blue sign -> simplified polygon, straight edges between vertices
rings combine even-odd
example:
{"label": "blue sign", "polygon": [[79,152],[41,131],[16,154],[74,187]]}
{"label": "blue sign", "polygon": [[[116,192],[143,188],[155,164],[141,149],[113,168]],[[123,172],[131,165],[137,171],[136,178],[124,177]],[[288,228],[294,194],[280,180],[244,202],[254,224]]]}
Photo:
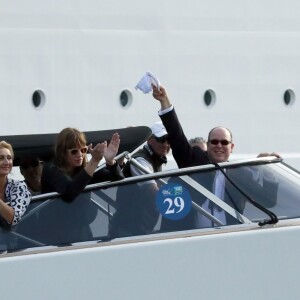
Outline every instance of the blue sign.
{"label": "blue sign", "polygon": [[179,184],[170,183],[162,186],[157,193],[156,198],[156,205],[158,210],[162,215],[164,217],[168,219],[174,220],[178,220],[183,218],[190,212],[191,206],[191,198],[189,193],[186,188]]}

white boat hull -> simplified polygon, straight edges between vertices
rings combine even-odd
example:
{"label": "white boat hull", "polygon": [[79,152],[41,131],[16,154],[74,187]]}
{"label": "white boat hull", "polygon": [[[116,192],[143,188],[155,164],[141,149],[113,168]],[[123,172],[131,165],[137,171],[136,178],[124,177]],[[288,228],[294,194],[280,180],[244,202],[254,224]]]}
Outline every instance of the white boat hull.
{"label": "white boat hull", "polygon": [[0,259],[1,281],[4,288],[1,293],[3,298],[18,299],[67,299],[78,300],[86,298],[93,299],[129,299],[133,300],[174,299],[257,299],[297,299],[300,292],[297,277],[300,265],[298,259],[300,248],[299,239],[300,229],[299,222],[296,226],[286,227],[280,227],[203,235],[195,233],[188,234],[166,239],[161,238],[146,240],[140,239],[135,242],[127,242],[121,239],[113,245],[95,245],[91,247],[79,247],[75,250],[68,250],[64,249],[33,255],[14,256]]}

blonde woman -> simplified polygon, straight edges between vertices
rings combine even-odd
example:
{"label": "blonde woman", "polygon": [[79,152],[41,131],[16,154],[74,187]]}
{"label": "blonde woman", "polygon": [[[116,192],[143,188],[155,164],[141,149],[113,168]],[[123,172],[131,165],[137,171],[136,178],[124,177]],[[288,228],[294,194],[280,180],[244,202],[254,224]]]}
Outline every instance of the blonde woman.
{"label": "blonde woman", "polygon": [[27,208],[29,204],[31,199],[31,195],[26,185],[23,181],[19,181],[8,177],[8,176],[12,169],[13,163],[14,153],[11,145],[4,141],[0,141],[0,226],[4,227],[8,227],[11,225],[16,225],[21,219]]}

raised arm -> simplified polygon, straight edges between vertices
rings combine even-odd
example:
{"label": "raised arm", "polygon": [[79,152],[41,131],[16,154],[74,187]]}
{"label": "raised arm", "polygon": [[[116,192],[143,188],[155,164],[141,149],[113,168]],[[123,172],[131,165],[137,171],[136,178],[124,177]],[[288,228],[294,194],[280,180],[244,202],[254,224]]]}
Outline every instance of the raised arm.
{"label": "raised arm", "polygon": [[158,88],[153,85],[153,97],[161,103],[161,110],[164,110],[170,108],[172,105],[167,94],[166,89],[162,86],[161,85],[159,91]]}
{"label": "raised arm", "polygon": [[94,173],[92,181],[92,183],[95,183],[103,181],[115,181],[120,180],[124,178],[124,176],[119,165],[114,158],[117,155],[120,143],[120,137],[118,133],[114,133],[109,144],[104,153],[104,157],[106,161],[106,168],[100,170]]}
{"label": "raised arm", "polygon": [[92,157],[85,168],[86,172],[92,177],[94,173],[102,158],[104,157],[106,161],[107,166],[112,166],[116,164],[115,157],[117,154],[119,148],[120,142],[120,137],[118,133],[114,133],[108,146],[106,141],[102,143],[98,143],[93,149],[92,145],[89,145],[89,151]]}
{"label": "raised arm", "polygon": [[114,159],[118,152],[119,147],[120,143],[120,137],[118,133],[114,133],[108,146],[104,154],[104,157],[108,166],[111,166],[115,164],[116,163],[115,159]]}
{"label": "raised arm", "polygon": [[89,162],[87,164],[85,168],[85,170],[90,177],[92,177],[94,173],[105,153],[107,149],[107,142],[105,141],[106,142],[98,143],[94,148],[92,144],[89,145],[89,153],[91,154],[91,158]]}
{"label": "raised arm", "polygon": [[198,147],[193,148],[191,147],[180,123],[176,113],[170,101],[165,88],[161,85],[159,90],[153,85],[153,97],[161,103],[161,111],[158,113],[168,133],[170,145],[172,149],[172,153],[177,164],[179,168],[194,166],[203,164],[207,162],[207,158],[204,152]]}

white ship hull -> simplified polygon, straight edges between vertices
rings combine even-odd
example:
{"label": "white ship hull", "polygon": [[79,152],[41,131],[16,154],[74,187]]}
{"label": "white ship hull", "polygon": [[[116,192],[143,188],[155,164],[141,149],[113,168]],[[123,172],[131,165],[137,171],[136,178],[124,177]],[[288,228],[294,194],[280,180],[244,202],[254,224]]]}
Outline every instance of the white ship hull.
{"label": "white ship hull", "polygon": [[[133,88],[146,70],[151,70],[167,88],[188,137],[205,136],[211,128],[220,124],[232,129],[237,154],[254,154],[264,151],[275,151],[295,158],[299,152],[299,109],[298,100],[300,65],[300,13],[298,0],[285,2],[277,1],[185,1],[141,2],[136,0],[126,1],[59,1],[43,2],[33,1],[0,2],[0,38],[1,42],[0,59],[0,97],[2,105],[2,116],[1,129],[2,135],[58,132],[66,126],[73,126],[85,130],[94,130],[125,127],[131,125],[150,125],[158,119],[157,112],[159,106],[150,95],[145,95]],[[127,89],[132,97],[132,104],[126,108],[120,106],[120,93]],[[207,107],[202,99],[206,90],[212,90],[216,97],[214,106]],[[36,109],[32,102],[32,96],[35,91],[42,91],[42,106]],[[291,101],[292,105],[285,105],[284,93],[291,89]]]}

